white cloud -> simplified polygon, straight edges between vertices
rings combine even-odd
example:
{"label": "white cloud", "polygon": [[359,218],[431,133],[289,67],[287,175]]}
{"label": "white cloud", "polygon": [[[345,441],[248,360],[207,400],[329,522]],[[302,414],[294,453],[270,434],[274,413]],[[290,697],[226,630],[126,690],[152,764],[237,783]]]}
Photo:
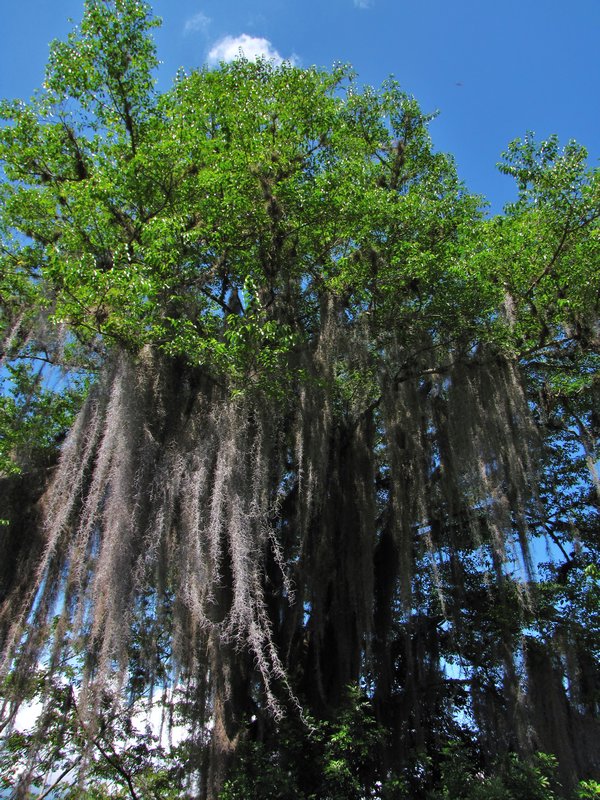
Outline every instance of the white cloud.
{"label": "white cloud", "polygon": [[187,19],[184,25],[184,33],[188,34],[199,31],[206,32],[211,21],[209,17],[202,12],[199,12],[188,19]]}
{"label": "white cloud", "polygon": [[356,8],[363,9],[367,9],[372,7],[373,1],[374,0],[354,0],[354,4]]}
{"label": "white cloud", "polygon": [[[240,57],[240,53],[251,62],[261,57],[280,65],[284,60],[268,39],[258,37],[254,37],[244,33],[236,37],[226,36],[216,42],[208,53],[207,60],[209,64],[215,65],[223,61],[230,62]],[[292,57],[290,61],[295,64],[296,58]]]}

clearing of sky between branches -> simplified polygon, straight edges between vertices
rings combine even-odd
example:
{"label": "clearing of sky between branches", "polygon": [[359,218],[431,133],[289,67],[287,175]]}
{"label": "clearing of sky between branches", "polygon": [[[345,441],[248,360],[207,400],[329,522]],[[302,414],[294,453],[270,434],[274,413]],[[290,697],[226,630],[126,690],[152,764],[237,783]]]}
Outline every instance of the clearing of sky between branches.
{"label": "clearing of sky between branches", "polygon": [[[568,797],[578,782],[599,779],[598,434],[600,427],[599,227],[600,183],[582,146],[527,138],[510,143],[500,168],[517,180],[517,201],[493,219],[458,178],[451,158],[432,149],[427,114],[391,79],[379,90],[361,87],[347,67],[324,70],[240,59],[217,69],[178,74],[171,90],[156,92],[152,13],[138,0],[88,0],[82,24],[52,48],[43,89],[30,101],[0,103],[3,178],[0,217],[0,518],[0,645],[2,656],[2,756],[12,797],[120,797],[441,798],[450,753],[460,747],[490,797],[535,797],[497,792],[501,781],[543,754],[555,765],[548,797]],[[161,700],[164,726],[185,729],[185,743],[166,752],[146,731],[145,750],[131,750],[136,715]],[[262,756],[276,794],[244,785],[243,774]],[[34,733],[18,735],[20,705],[41,707]],[[346,754],[334,759],[326,730],[350,736]],[[369,749],[350,746],[357,729],[377,732]],[[460,797],[479,799],[466,767]],[[317,755],[302,769],[299,742]]]}

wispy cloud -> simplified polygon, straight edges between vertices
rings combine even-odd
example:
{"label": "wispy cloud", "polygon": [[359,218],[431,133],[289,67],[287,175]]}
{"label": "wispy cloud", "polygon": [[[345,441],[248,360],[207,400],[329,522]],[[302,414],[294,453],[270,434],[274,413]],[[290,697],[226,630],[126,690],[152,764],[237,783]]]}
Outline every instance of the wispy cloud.
{"label": "wispy cloud", "polygon": [[[241,55],[251,61],[262,57],[273,62],[279,66],[284,60],[269,40],[261,37],[255,37],[244,33],[236,37],[226,36],[216,42],[208,53],[207,60],[210,65],[215,65],[221,62],[231,62]],[[296,63],[296,59],[293,55],[288,61]]]}
{"label": "wispy cloud", "polygon": [[184,33],[188,34],[200,31],[202,32],[206,32],[211,21],[209,17],[202,12],[199,12],[188,19],[187,19],[184,25]]}
{"label": "wispy cloud", "polygon": [[367,9],[371,8],[373,4],[373,0],[354,0],[354,5],[356,8],[363,9]]}

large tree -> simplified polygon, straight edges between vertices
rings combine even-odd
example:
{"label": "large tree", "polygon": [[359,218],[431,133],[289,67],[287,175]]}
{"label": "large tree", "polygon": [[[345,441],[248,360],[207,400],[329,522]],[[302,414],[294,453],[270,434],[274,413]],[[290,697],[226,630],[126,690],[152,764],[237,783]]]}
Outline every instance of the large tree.
{"label": "large tree", "polygon": [[[527,761],[538,749],[556,756],[564,789],[598,773],[599,642],[597,616],[599,374],[599,182],[582,147],[527,139],[510,145],[501,168],[516,178],[519,199],[501,216],[490,219],[458,179],[451,158],[433,150],[427,130],[430,118],[391,80],[379,90],[360,88],[351,72],[245,61],[178,75],[170,91],[154,91],[153,17],[139,0],[88,0],[82,25],[52,47],[44,88],[29,102],[3,102],[0,148],[2,163],[0,318],[2,340],[0,638],[6,682],[4,716],[10,751],[29,750],[13,782],[20,798],[47,773],[64,779],[67,794],[98,780],[115,781],[133,798],[189,795],[216,798],[234,764],[261,758],[290,783],[279,797],[425,796],[439,785],[450,748],[462,743],[486,775],[512,753]],[[161,747],[131,754],[131,738],[141,697],[161,701],[188,732],[164,784],[150,781]],[[12,734],[19,703],[41,696],[40,729],[25,740]],[[335,742],[356,730],[355,761],[336,756]]]}

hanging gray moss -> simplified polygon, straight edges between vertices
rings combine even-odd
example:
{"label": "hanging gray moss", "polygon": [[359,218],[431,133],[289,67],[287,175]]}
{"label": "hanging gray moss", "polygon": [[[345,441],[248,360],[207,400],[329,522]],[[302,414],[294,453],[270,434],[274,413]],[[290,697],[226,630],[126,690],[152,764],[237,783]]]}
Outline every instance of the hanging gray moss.
{"label": "hanging gray moss", "polygon": [[[236,747],[244,720],[254,707],[264,706],[277,718],[299,690],[313,708],[334,708],[369,665],[389,663],[376,680],[389,701],[394,672],[402,663],[403,715],[413,721],[412,744],[424,747],[427,712],[421,694],[441,678],[436,626],[422,627],[418,615],[424,599],[414,592],[417,572],[427,569],[443,615],[449,589],[442,575],[447,562],[461,552],[490,552],[493,567],[485,580],[499,586],[515,570],[528,580],[531,568],[524,508],[534,500],[536,441],[517,370],[503,358],[481,350],[470,355],[448,352],[448,366],[437,372],[433,363],[393,377],[382,368],[375,396],[343,398],[338,375],[357,359],[369,365],[368,340],[331,304],[325,306],[321,333],[304,356],[303,382],[284,401],[258,391],[232,395],[210,377],[147,348],[136,357],[116,350],[73,424],[40,505],[44,546],[26,593],[9,598],[3,610],[6,670],[14,661],[33,668],[45,652],[55,664],[75,646],[85,649],[84,686],[91,720],[104,688],[121,687],[128,679],[132,639],[144,597],[153,609],[141,667],[151,683],[158,672],[158,637],[170,639],[170,671],[207,699],[197,706],[197,726],[213,720],[213,783],[218,786]],[[520,692],[509,638],[502,653],[507,697]],[[496,731],[501,724],[478,696],[473,698],[482,730]],[[386,542],[389,564],[387,590],[376,566]],[[407,627],[399,640],[392,630],[396,602]],[[294,669],[303,662],[303,681],[294,687]],[[385,652],[396,641],[405,641],[396,657]],[[449,591],[461,596],[460,583]]]}

